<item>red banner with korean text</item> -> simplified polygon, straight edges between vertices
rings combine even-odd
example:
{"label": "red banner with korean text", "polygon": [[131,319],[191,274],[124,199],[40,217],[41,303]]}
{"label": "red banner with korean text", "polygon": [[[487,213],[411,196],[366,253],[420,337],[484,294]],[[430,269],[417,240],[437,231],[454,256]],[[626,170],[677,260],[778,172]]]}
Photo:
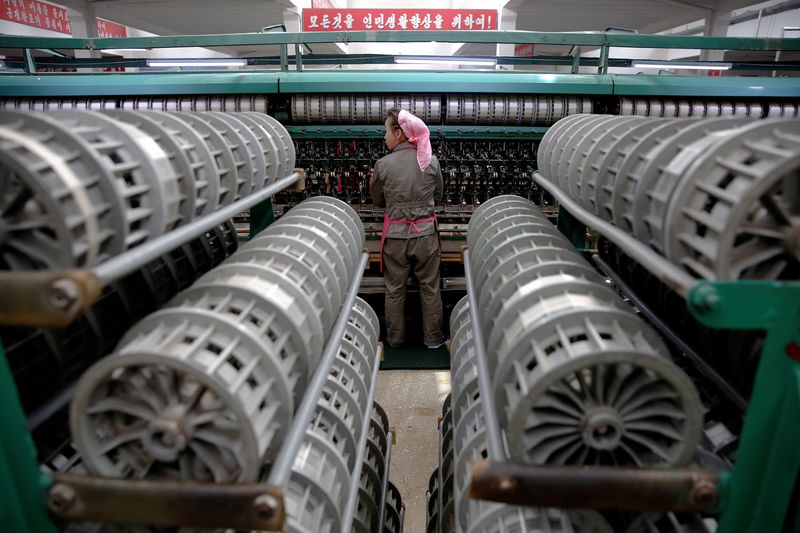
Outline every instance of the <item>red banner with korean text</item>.
{"label": "red banner with korean text", "polygon": [[61,33],[71,35],[71,24],[68,15],[67,9],[38,0],[0,0],[0,19]]}
{"label": "red banner with korean text", "polygon": [[385,30],[412,30],[427,31],[450,30],[497,30],[497,12],[493,10],[431,9],[303,9],[303,31],[344,31]]}
{"label": "red banner with korean text", "polygon": [[100,38],[122,38],[127,37],[127,26],[119,24],[100,18],[96,18],[97,30],[97,36]]}

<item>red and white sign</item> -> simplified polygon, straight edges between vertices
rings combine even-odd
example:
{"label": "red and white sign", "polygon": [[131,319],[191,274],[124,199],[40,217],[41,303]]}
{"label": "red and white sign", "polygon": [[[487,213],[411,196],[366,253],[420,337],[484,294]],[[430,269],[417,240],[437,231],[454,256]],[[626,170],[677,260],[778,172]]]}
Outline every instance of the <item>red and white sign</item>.
{"label": "red and white sign", "polygon": [[127,37],[127,26],[119,24],[100,18],[96,18],[97,30],[97,36],[100,38],[122,38]]}
{"label": "red and white sign", "polygon": [[533,44],[515,44],[514,49],[514,57],[533,57]]}
{"label": "red and white sign", "polygon": [[442,30],[497,30],[497,12],[493,10],[427,9],[303,9],[303,31],[316,32],[320,31],[407,30],[433,31]]}
{"label": "red and white sign", "polygon": [[0,0],[0,19],[71,35],[71,25],[66,8],[59,7],[39,0]]}

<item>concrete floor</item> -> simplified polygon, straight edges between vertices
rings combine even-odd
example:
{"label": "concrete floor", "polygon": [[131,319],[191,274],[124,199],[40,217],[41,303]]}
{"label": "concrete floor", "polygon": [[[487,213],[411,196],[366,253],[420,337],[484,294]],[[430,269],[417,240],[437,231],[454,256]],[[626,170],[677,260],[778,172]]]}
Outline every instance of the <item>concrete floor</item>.
{"label": "concrete floor", "polygon": [[404,527],[404,533],[425,533],[426,519],[426,493],[429,477],[438,464],[438,422],[444,399],[450,391],[450,372],[430,370],[380,370],[376,399],[387,413],[390,425],[397,429],[397,442],[392,451],[390,474],[390,479],[399,489],[406,508]]}

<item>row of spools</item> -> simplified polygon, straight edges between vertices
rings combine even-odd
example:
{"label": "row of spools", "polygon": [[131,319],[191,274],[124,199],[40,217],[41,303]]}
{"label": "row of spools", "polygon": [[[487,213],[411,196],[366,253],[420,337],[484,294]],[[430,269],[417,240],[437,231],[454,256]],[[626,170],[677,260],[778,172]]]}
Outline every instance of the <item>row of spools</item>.
{"label": "row of spools", "polygon": [[590,212],[612,223],[697,277],[711,279],[797,279],[800,275],[800,225],[798,221],[800,198],[797,175],[800,164],[800,123],[796,120],[749,120],[744,118],[690,119],[654,119],[600,115],[575,115],[558,122],[545,134],[538,151],[539,172],[552,181]]}
{"label": "row of spools", "polygon": [[149,313],[162,306],[236,251],[238,246],[237,231],[231,220],[180,246],[146,264],[136,271],[108,284],[89,309],[68,326],[60,328],[1,327],[0,334],[24,410],[29,414],[42,405],[55,393],[67,387],[82,371],[101,357],[111,352],[129,327]]}
{"label": "row of spools", "polygon": [[[93,474],[115,477],[160,478],[228,483],[262,480],[278,452],[340,310],[364,246],[364,228],[355,211],[343,202],[329,197],[304,201],[175,298],[131,328],[111,354],[90,368],[80,379],[70,409],[71,433],[85,469]],[[349,313],[345,334],[292,467],[292,473],[284,492],[288,531],[340,531],[346,504],[358,505],[354,521],[362,531],[376,531],[382,486],[389,423],[379,407],[368,404],[377,360],[378,316],[359,298]],[[391,531],[398,531],[402,505],[395,488],[385,508]],[[353,480],[358,447],[366,418],[371,417],[361,477]]]}
{"label": "row of spools", "polygon": [[266,94],[207,95],[198,95],[149,96],[113,97],[88,97],[68,98],[64,97],[32,98],[10,98],[0,99],[0,108],[30,111],[44,111],[64,109],[97,110],[123,109],[128,110],[185,111],[196,111],[249,112],[268,113],[268,98]]}
{"label": "row of spools", "polygon": [[292,172],[295,162],[295,148],[284,126],[264,113],[181,112],[112,110],[94,111],[63,109],[43,112],[0,111],[0,166],[5,174],[2,249],[0,253],[0,265],[8,269],[69,268],[90,267],[259,190]]}
{"label": "row of spools", "polygon": [[[541,465],[681,466],[691,461],[701,435],[703,417],[698,393],[689,377],[672,362],[664,342],[600,276],[532,203],[519,197],[503,196],[491,199],[475,211],[468,229],[469,258],[478,307],[499,424],[505,436],[511,461]],[[569,512],[515,507],[468,499],[471,462],[488,458],[488,447],[467,298],[458,303],[451,316],[452,396],[450,422],[445,408],[442,444],[453,449],[442,448],[441,477],[430,485],[442,495],[441,504],[430,505],[437,512],[436,526],[442,531],[534,531],[611,530],[601,515],[588,511]]]}

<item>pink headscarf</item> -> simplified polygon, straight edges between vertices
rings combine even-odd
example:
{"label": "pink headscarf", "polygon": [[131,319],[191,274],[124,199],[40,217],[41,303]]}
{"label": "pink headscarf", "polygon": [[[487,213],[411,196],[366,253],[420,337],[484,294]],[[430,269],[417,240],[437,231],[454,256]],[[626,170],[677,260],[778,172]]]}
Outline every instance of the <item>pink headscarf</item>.
{"label": "pink headscarf", "polygon": [[405,110],[401,110],[398,115],[398,122],[401,129],[409,142],[417,146],[417,159],[420,169],[424,172],[430,164],[432,156],[432,151],[429,137],[430,133],[428,128],[422,120]]}

